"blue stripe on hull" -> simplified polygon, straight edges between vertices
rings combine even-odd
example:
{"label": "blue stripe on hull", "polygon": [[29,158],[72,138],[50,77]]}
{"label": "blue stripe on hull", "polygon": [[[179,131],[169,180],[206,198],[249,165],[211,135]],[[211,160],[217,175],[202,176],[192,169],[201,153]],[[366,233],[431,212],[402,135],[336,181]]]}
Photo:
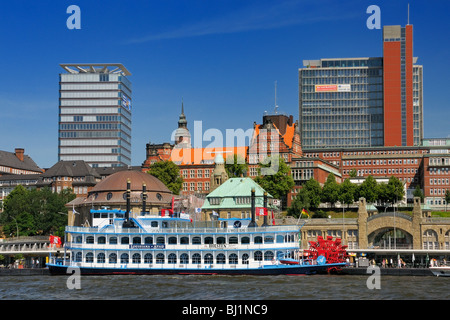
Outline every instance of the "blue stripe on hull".
{"label": "blue stripe on hull", "polygon": [[[124,269],[114,268],[93,268],[81,267],[80,270],[81,275],[122,275],[126,274],[143,275],[161,275],[165,274],[194,275],[300,275],[315,274],[319,272],[326,272],[328,268],[337,267],[339,268],[345,266],[345,263],[339,263],[335,264],[313,265],[294,266],[290,265],[281,265],[265,266],[264,268],[250,269],[159,269],[155,268],[149,269],[136,269],[128,268]],[[59,265],[48,265],[50,273],[53,275],[67,275],[67,266]]]}

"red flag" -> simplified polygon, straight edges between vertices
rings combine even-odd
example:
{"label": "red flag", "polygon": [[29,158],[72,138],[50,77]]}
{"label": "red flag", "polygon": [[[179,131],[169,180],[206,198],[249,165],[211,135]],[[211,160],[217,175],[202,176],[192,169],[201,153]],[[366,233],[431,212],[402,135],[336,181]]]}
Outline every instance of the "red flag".
{"label": "red flag", "polygon": [[173,210],[169,209],[162,209],[161,214],[161,216],[171,216],[173,214]]}
{"label": "red flag", "polygon": [[50,239],[50,245],[55,245],[56,247],[60,247],[61,243],[61,238],[57,236],[50,235],[49,241]]}
{"label": "red flag", "polygon": [[272,224],[275,225],[275,221],[274,214],[273,210],[271,211],[272,215]]}
{"label": "red flag", "polygon": [[256,216],[266,216],[268,213],[267,208],[259,207],[255,208],[256,210]]}

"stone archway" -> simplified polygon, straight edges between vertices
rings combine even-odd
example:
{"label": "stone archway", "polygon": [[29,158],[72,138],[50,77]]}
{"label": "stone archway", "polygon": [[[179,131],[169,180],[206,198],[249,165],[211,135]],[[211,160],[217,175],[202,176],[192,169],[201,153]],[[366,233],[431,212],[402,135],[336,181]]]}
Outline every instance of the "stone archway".
{"label": "stone archway", "polygon": [[381,249],[413,249],[413,238],[412,234],[400,228],[386,227],[375,230],[368,235],[368,241],[369,245]]}

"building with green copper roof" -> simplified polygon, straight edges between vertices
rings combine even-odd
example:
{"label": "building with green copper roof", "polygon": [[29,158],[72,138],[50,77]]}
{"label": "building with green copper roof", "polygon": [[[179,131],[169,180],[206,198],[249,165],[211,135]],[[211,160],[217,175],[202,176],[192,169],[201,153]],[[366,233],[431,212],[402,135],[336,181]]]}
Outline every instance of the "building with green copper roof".
{"label": "building with green copper roof", "polygon": [[[252,179],[247,177],[241,177],[239,178],[230,178],[206,196],[206,199],[202,207],[202,211],[205,215],[206,220],[215,219],[212,217],[221,218],[251,218],[251,190],[255,189],[255,207],[260,208],[264,207],[264,196],[265,190]],[[267,208],[270,210],[276,207],[272,204],[273,196],[267,193]],[[257,223],[261,224],[263,220],[263,217],[257,215]],[[268,220],[272,219],[270,211],[268,215]]]}

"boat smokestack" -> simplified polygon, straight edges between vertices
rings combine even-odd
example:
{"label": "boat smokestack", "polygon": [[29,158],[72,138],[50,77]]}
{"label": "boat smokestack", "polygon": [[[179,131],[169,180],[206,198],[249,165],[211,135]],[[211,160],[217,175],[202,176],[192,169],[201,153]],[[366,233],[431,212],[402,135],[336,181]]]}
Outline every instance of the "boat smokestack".
{"label": "boat smokestack", "polygon": [[264,212],[264,221],[262,226],[268,226],[267,221],[268,210],[267,205],[267,192],[264,192],[264,198],[263,202]]}
{"label": "boat smokestack", "polygon": [[147,184],[143,183],[143,187],[142,198],[143,200],[142,211],[145,215],[146,209],[146,202],[147,198],[146,185]]}
{"label": "boat smokestack", "polygon": [[256,227],[255,216],[255,209],[256,211],[255,204],[255,190],[253,187],[251,190],[251,221],[248,227]]}
{"label": "boat smokestack", "polygon": [[125,217],[126,221],[129,221],[129,215],[131,207],[130,205],[131,191],[131,183],[130,179],[127,179],[127,183],[126,198],[126,213]]}
{"label": "boat smokestack", "polygon": [[131,206],[130,202],[131,196],[131,183],[130,179],[127,179],[126,201],[126,206],[125,219],[123,225],[124,228],[129,228],[134,227],[134,225],[130,220],[130,216]]}

